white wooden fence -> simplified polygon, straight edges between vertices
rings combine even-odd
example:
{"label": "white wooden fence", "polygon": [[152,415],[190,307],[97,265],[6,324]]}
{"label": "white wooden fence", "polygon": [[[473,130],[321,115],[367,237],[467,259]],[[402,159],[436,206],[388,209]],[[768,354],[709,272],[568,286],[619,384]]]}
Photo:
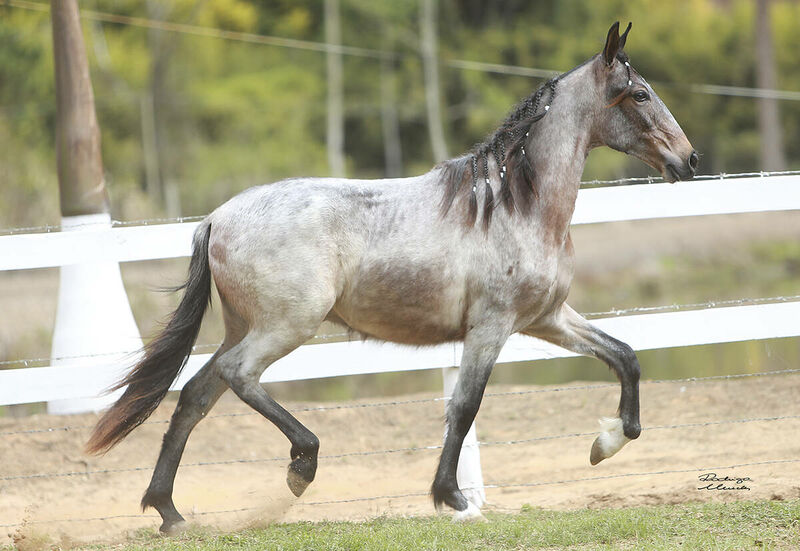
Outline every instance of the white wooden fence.
{"label": "white wooden fence", "polygon": [[[788,210],[800,210],[800,175],[707,179],[673,184],[649,184],[581,189],[572,224],[688,216]],[[800,300],[781,303],[742,305],[710,309],[618,316],[594,320],[596,325],[638,350],[796,336],[800,335]],[[198,222],[112,228],[102,226],[90,231],[19,234],[0,237],[0,270],[21,270],[108,261],[122,262],[190,256],[192,234]],[[460,360],[461,344],[451,344],[425,348],[414,348],[385,343],[358,341],[305,345],[272,365],[263,375],[262,382],[288,381],[348,375],[445,368],[445,373],[455,373]],[[97,396],[118,379],[124,366],[99,364],[95,356],[83,366],[79,359],[66,366],[30,367],[0,371],[0,405],[36,402]],[[571,356],[571,352],[529,337],[515,335],[507,342],[497,363]],[[209,358],[210,354],[193,354],[172,389],[180,389]],[[466,485],[480,485],[479,462],[476,480],[474,475]],[[454,375],[446,376],[445,388],[452,388]]]}
{"label": "white wooden fence", "polygon": [[[581,189],[572,224],[731,213],[790,210],[800,210],[800,175],[704,180],[671,184],[649,184]],[[191,236],[198,222],[129,227],[101,228],[96,231],[39,233],[0,236],[0,271],[61,266],[89,262],[108,261],[121,262],[189,256],[191,252]],[[777,304],[751,305],[716,309],[613,317],[593,321],[600,327],[639,350],[793,336],[800,335],[800,301]],[[459,365],[460,345],[444,345],[419,349],[391,344],[359,341],[306,345],[276,363],[262,376],[264,383],[346,375],[441,368]],[[100,365],[88,366],[72,365],[67,367],[36,367],[0,370],[0,405],[15,404],[92,396],[105,389],[119,376],[119,370]],[[498,363],[569,356],[573,353],[529,337],[513,336],[503,350]],[[206,354],[193,354],[174,388],[179,390],[208,358]]]}

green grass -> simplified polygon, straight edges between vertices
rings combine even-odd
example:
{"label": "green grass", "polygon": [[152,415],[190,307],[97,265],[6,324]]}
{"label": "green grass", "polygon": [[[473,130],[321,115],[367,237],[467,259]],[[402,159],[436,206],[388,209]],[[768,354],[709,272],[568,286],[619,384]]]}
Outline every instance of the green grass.
{"label": "green grass", "polygon": [[[559,512],[527,507],[514,514],[489,513],[486,522],[454,524],[447,516],[415,519],[381,518],[366,522],[341,522],[274,524],[266,528],[250,529],[234,533],[219,533],[207,528],[196,528],[179,537],[164,538],[151,531],[140,531],[129,542],[112,547],[117,551],[152,550],[330,550],[489,550],[552,549],[608,550],[612,549],[687,550],[800,549],[800,500],[784,501],[769,501],[672,505],[630,508]],[[86,549],[109,549],[105,546]]]}

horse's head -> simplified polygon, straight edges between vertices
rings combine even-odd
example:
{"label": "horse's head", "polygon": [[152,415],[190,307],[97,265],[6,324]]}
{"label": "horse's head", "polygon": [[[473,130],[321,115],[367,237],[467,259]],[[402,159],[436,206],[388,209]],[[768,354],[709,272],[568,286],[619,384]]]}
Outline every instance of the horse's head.
{"label": "horse's head", "polygon": [[618,21],[609,30],[604,50],[592,60],[599,95],[593,132],[594,145],[606,145],[612,148],[635,156],[660,172],[667,181],[688,180],[694,176],[700,158],[672,114],[648,83],[631,66],[623,50],[631,24],[620,37]]}

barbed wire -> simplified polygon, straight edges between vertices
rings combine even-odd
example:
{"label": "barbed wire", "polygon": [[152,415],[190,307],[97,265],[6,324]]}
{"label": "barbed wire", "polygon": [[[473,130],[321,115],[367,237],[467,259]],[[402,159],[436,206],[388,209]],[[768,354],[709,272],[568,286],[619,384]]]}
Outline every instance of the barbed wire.
{"label": "barbed wire", "polygon": [[[382,60],[390,60],[417,55],[373,48],[357,47],[318,41],[312,41],[260,34],[226,30],[214,27],[172,22],[84,9],[79,9],[81,18],[98,21],[205,37],[325,53],[338,53],[344,55]],[[656,82],[658,86],[685,87],[689,92],[710,95],[744,97],[758,99],[762,98],[792,101],[800,101],[800,91],[757,88],[700,83]],[[471,60],[444,58],[440,62],[451,68],[489,73],[548,79],[558,75],[561,71]],[[24,0],[5,0],[4,6],[44,12],[49,11],[49,6],[43,3]]]}
{"label": "barbed wire", "polygon": [[700,302],[702,303],[691,303],[655,306],[649,307],[635,307],[620,309],[613,309],[608,311],[584,313],[581,315],[588,319],[606,318],[612,316],[620,316],[632,314],[663,312],[676,312],[700,309],[710,309],[723,307],[747,305],[757,305],[762,304],[790,302],[800,300],[800,295],[788,295],[782,296],[756,298],[747,298]]}
{"label": "barbed wire", "polygon": [[[676,474],[696,472],[719,471],[745,467],[793,463],[799,463],[800,459],[779,459],[719,466],[714,466],[702,468],[676,469],[668,469],[657,471],[630,473],[626,473],[550,481],[526,483],[508,483],[500,482],[485,484],[482,488],[491,489],[522,487],[531,487],[564,484],[640,476],[655,476],[669,474]],[[387,499],[395,499],[413,497],[422,497],[429,496],[428,492],[361,497],[337,500],[303,502],[299,501],[293,505],[298,506],[311,506],[328,505]],[[479,489],[478,487],[468,487],[461,490],[470,490]]]}
{"label": "barbed wire", "polygon": [[[154,467],[149,466],[127,467],[76,471],[36,473],[2,476],[0,481],[7,482],[21,480],[63,478],[150,471]],[[732,419],[668,425],[658,425],[642,428],[643,432],[655,430],[671,430],[746,423],[779,421],[800,419],[800,415],[785,415],[778,416]],[[319,460],[334,460],[357,457],[364,457],[402,453],[412,453],[441,450],[443,445],[417,446],[376,450],[361,450],[319,456]],[[479,448],[499,446],[527,444],[537,442],[596,436],[598,431],[591,432],[578,432],[540,436],[530,438],[500,441],[482,441],[477,444]],[[197,462],[181,464],[181,468],[187,468],[244,464],[271,463],[285,463],[290,460],[284,456],[263,458],[243,458]]]}
{"label": "barbed wire", "polygon": [[[518,483],[496,482],[483,485],[484,489],[527,488],[541,486],[566,484],[642,476],[658,476],[672,474],[721,471],[746,467],[799,463],[800,459],[776,459],[761,461],[712,466],[702,468],[668,469],[657,471],[626,473],[527,483]],[[402,499],[418,497],[428,497],[430,492],[409,492],[409,493],[359,497],[333,500],[301,501],[295,501],[292,506],[309,506],[332,505],[373,501],[387,499]],[[50,523],[62,523],[104,521],[129,518],[161,520],[157,515],[142,515],[124,514],[99,517],[55,519],[27,520],[18,523],[0,524],[0,528],[10,528],[27,525]],[[216,511],[193,511],[188,517],[260,511],[262,507],[245,507]],[[479,489],[478,487],[465,487],[461,491]]]}
{"label": "barbed wire", "polygon": [[[114,220],[71,225],[68,229],[109,225],[113,228],[181,223],[189,223],[202,220],[208,215],[199,215],[195,216],[165,217],[130,220]],[[800,175],[800,170],[785,170],[787,171],[728,173],[721,173],[709,175],[700,175],[693,177],[698,183],[730,179],[784,176],[795,176]],[[665,183],[662,177],[647,176],[645,177],[632,177],[613,180],[597,180],[585,181],[580,183],[581,188],[610,187],[642,184]],[[0,228],[0,236],[35,233],[50,233],[62,231],[63,226],[56,224],[43,224],[45,225],[18,227],[10,227]]]}
{"label": "barbed wire", "polygon": [[[484,489],[522,488],[596,481],[639,476],[654,476],[700,472],[721,471],[746,467],[798,463],[800,459],[777,459],[761,461],[712,466],[701,468],[675,469],[667,469],[656,471],[629,473],[624,473],[548,481],[525,483],[517,483],[497,482],[485,484]],[[409,492],[409,493],[359,497],[333,500],[301,501],[295,501],[292,506],[309,506],[332,505],[372,501],[387,499],[403,499],[413,497],[428,497],[430,492]],[[129,514],[100,517],[59,519],[32,520],[0,525],[0,528],[9,528],[31,524],[79,522],[105,521],[126,518],[136,518],[160,520],[157,515],[134,515]],[[226,514],[259,511],[262,507],[246,507],[216,511],[191,512],[188,517],[220,514]],[[461,491],[479,489],[478,487],[465,487]]]}
{"label": "barbed wire", "polygon": [[[133,357],[141,353],[141,350],[128,351],[120,351],[102,352],[90,354],[69,355],[52,357],[31,358],[12,360],[6,360],[0,361],[0,371],[6,366],[41,367],[41,365],[33,365],[61,362],[84,359],[93,359],[105,357],[121,356],[123,361],[131,361]],[[342,333],[326,334],[317,335],[304,344],[313,344],[319,341],[331,340],[344,338],[352,336],[347,331]],[[192,346],[192,353],[204,350],[216,350],[223,343],[206,343]]]}
{"label": "barbed wire", "polygon": [[[793,302],[800,301],[800,295],[784,295],[780,296],[718,300],[695,303],[676,304],[645,307],[635,307],[620,309],[615,308],[606,311],[582,313],[585,318],[592,319],[615,317],[632,314],[663,312],[678,312],[702,309],[709,309],[735,306]],[[0,371],[11,366],[34,367],[40,367],[44,364],[105,357],[121,356],[126,361],[131,361],[140,351],[129,351],[101,352],[101,353],[7,360],[0,361]],[[312,345],[320,341],[343,340],[355,340],[354,334],[350,332],[315,335],[306,345]],[[222,343],[206,343],[192,346],[192,352],[203,350],[216,350]]]}
{"label": "barbed wire", "polygon": [[[703,175],[698,175],[693,177],[693,181],[705,182],[739,178],[752,178],[782,176],[793,176],[800,175],[800,170],[786,170],[784,171],[766,171],[735,173],[727,173],[723,172],[715,174]],[[630,177],[611,180],[594,180],[581,182],[581,188],[625,186],[629,185],[663,183],[667,182],[660,176],[645,176],[643,177]]]}
{"label": "barbed wire", "polygon": [[[293,413],[334,411],[339,410],[390,407],[425,404],[448,401],[449,397],[426,398],[359,403],[340,404],[329,406],[314,406],[291,408],[288,410]],[[693,383],[708,381],[795,374],[800,372],[800,368],[791,368],[787,369],[767,371],[763,372],[669,379],[644,380],[640,381],[640,385],[655,384],[664,384]],[[484,394],[484,398],[510,397],[543,393],[618,388],[619,383],[599,383],[597,384],[575,385],[523,390],[518,391],[488,392]],[[0,436],[25,435],[76,431],[93,429],[95,425],[91,424],[33,429],[26,429],[0,432]],[[256,411],[241,412],[210,415],[204,419],[212,419],[259,415]],[[170,420],[148,420],[141,425],[169,424]]]}

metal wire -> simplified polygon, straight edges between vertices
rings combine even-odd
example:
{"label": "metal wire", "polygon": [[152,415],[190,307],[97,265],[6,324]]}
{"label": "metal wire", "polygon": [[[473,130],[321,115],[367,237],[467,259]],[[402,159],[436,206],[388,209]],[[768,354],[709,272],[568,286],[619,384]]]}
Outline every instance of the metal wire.
{"label": "metal wire", "polygon": [[[344,55],[389,60],[407,56],[397,52],[311,41],[259,34],[229,31],[215,27],[193,25],[82,9],[79,14],[82,18],[103,22],[155,29],[184,34],[310,51],[339,53]],[[658,86],[686,87],[690,92],[711,95],[800,101],[800,91],[756,88],[720,85],[705,83],[667,83],[659,82]],[[443,64],[452,68],[490,73],[549,79],[560,74],[560,71],[519,66],[459,59],[441,59]],[[50,10],[47,4],[22,0],[5,0],[5,6],[45,12]]]}
{"label": "metal wire", "polygon": [[[680,469],[670,469],[658,471],[606,475],[549,481],[525,483],[511,483],[497,482],[483,485],[484,489],[519,488],[525,488],[550,485],[555,485],[642,476],[657,476],[662,475],[725,470],[747,467],[782,464],[799,463],[800,459],[779,459],[700,468]],[[387,499],[403,499],[413,497],[429,497],[429,492],[412,492],[410,493],[369,496],[336,500],[302,501],[296,501],[292,506],[310,506],[331,505],[372,501]],[[83,518],[53,519],[30,521],[0,525],[0,528],[8,528],[30,524],[37,524],[63,522],[80,522],[103,521],[125,518],[160,519],[154,515],[112,515],[114,516]],[[216,511],[194,512],[189,516],[198,516],[259,511],[260,507],[248,507]],[[470,490],[479,488],[469,487],[461,490]]]}
{"label": "metal wire", "polygon": [[[523,483],[511,483],[497,482],[483,485],[484,489],[521,488],[565,484],[641,476],[658,476],[662,475],[727,470],[745,467],[797,463],[800,459],[779,459],[700,468],[674,469],[656,471],[607,475],[550,481]],[[334,500],[304,501],[296,501],[292,506],[310,506],[331,505],[372,501],[387,499],[403,499],[413,497],[429,497],[429,492],[412,492],[410,493],[370,496]],[[112,515],[114,516],[83,518],[53,519],[30,521],[0,525],[0,528],[8,528],[30,524],[37,524],[63,522],[80,522],[103,521],[126,518],[160,519],[154,515]],[[198,516],[259,511],[260,507],[247,507],[218,511],[195,512],[190,516]],[[461,490],[479,489],[472,487]]]}
{"label": "metal wire", "polygon": [[[636,307],[598,312],[591,312],[581,314],[588,319],[594,319],[634,314],[661,312],[676,312],[734,306],[792,302],[800,300],[800,295],[787,295],[781,296],[710,301],[698,303],[664,305],[648,307]],[[38,367],[43,364],[63,361],[115,356],[134,356],[139,351],[119,351],[90,354],[63,356],[48,358],[34,358],[0,361],[0,366],[11,366]],[[352,338],[352,333],[342,332],[315,336],[311,341],[321,341]],[[207,343],[193,346],[192,351],[194,352],[205,349],[217,349],[222,343]]]}
{"label": "metal wire", "polygon": [[[59,478],[135,472],[152,470],[152,466],[143,466],[108,469],[27,474],[0,477],[0,481]],[[785,415],[785,416],[733,419],[693,423],[666,425],[658,425],[651,427],[644,427],[642,431],[659,430],[671,430],[723,425],[800,419],[800,415]],[[319,460],[334,460],[355,457],[363,457],[401,453],[411,453],[440,450],[443,445],[430,445],[390,449],[355,451],[319,456]],[[593,432],[571,433],[541,436],[525,439],[501,441],[483,441],[478,443],[479,448],[485,447],[526,444],[536,442],[572,438],[596,436],[598,431]],[[197,462],[182,464],[182,468],[278,462],[284,463],[290,460],[285,457],[235,459]]]}
{"label": "metal wire", "polygon": [[652,476],[668,474],[676,474],[694,472],[702,472],[733,469],[744,467],[769,465],[776,464],[799,463],[800,459],[782,459],[780,460],[771,460],[755,462],[742,463],[729,465],[705,467],[706,468],[674,469],[647,472],[627,473],[570,479],[552,481],[525,483],[505,483],[501,482],[486,484],[483,488],[492,488],[531,487],[572,483],[631,477],[642,476]]}
{"label": "metal wire", "polygon": [[[677,469],[647,472],[627,473],[551,481],[524,483],[505,483],[501,482],[486,484],[482,488],[491,489],[522,487],[526,488],[540,486],[564,484],[640,476],[651,476],[720,470],[724,470],[744,467],[792,463],[799,463],[800,459],[782,459],[717,466],[703,468]],[[328,505],[385,499],[391,499],[428,496],[430,493],[414,493],[374,496],[335,500],[304,502],[300,501],[295,503],[295,506],[309,506]],[[461,490],[479,489],[476,487],[468,487]]]}
{"label": "metal wire", "polygon": [[[306,412],[317,412],[369,408],[390,407],[449,401],[448,397],[427,398],[346,404],[340,404],[332,406],[317,406],[293,408],[288,411],[293,413]],[[800,373],[800,368],[793,368],[762,372],[672,379],[652,380],[642,380],[639,384],[661,384],[666,383],[673,384],[685,382],[697,382],[792,374]],[[521,396],[542,393],[617,388],[619,383],[597,383],[599,384],[576,385],[516,391],[496,392],[491,392],[484,394],[484,398]],[[94,428],[93,424],[87,425],[66,426],[37,429],[28,429],[0,432],[0,436],[25,435],[86,430]],[[206,419],[259,415],[256,411],[210,415]],[[169,420],[150,420],[141,425],[168,424]]]}
{"label": "metal wire", "polygon": [[[736,173],[729,174],[724,172],[712,175],[698,175],[693,178],[694,181],[715,181],[728,179],[741,178],[769,177],[776,176],[793,176],[800,175],[800,171],[796,170],[789,170],[785,171],[767,171]],[[609,187],[642,184],[667,183],[661,176],[646,176],[644,177],[632,177],[613,180],[594,180],[581,182],[581,187]]]}
{"label": "metal wire", "polygon": [[584,313],[583,316],[588,319],[595,319],[603,317],[618,316],[632,314],[662,312],[674,312],[734,306],[789,302],[800,300],[800,295],[788,295],[775,297],[753,298],[735,299],[697,303],[665,305],[649,307],[636,307],[621,309],[613,309],[609,311]]}
{"label": "metal wire", "polygon": [[[640,184],[661,183],[666,182],[660,177],[647,176],[641,177],[624,178],[615,180],[596,180],[581,182],[581,188],[606,187],[623,186]],[[791,176],[800,175],[800,170],[789,170],[788,171],[732,173],[733,174],[722,173],[711,175],[699,175],[693,178],[697,181],[711,181],[740,178],[782,176]],[[200,216],[174,217],[170,218],[153,218],[124,221],[114,220],[110,222],[112,227],[138,226],[199,221],[206,217]],[[0,235],[13,235],[25,233],[48,233],[62,230],[62,226],[46,224],[37,226],[0,228]],[[108,225],[108,222],[96,222],[69,226],[71,228]]]}

